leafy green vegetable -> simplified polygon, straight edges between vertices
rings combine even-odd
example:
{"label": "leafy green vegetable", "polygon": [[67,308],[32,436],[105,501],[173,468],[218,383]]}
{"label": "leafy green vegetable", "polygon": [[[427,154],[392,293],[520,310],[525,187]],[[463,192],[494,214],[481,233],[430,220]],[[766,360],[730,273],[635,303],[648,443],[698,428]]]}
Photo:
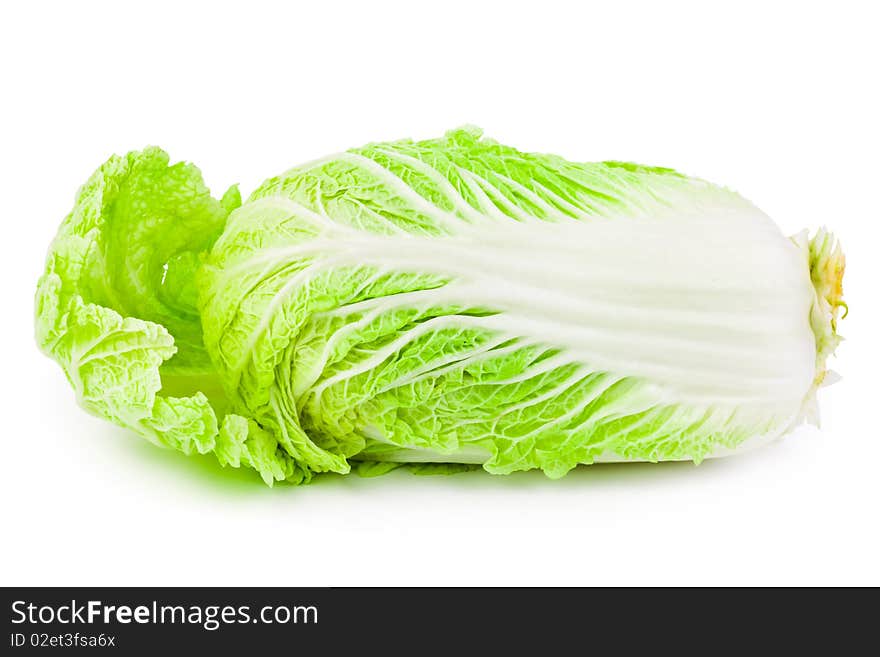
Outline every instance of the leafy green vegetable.
{"label": "leafy green vegetable", "polygon": [[463,127],[433,141],[377,143],[301,166],[266,181],[242,205],[236,187],[215,201],[193,165],[175,164],[158,148],[111,159],[85,184],[53,244],[37,294],[37,338],[42,349],[62,365],[84,408],[166,446],[186,452],[213,452],[223,465],[253,467],[265,481],[306,481],[319,472],[379,474],[404,463],[426,472],[454,472],[477,463],[493,474],[536,468],[555,478],[579,464],[607,460],[703,459],[778,437],[814,414],[815,394],[836,344],[844,258],[829,232],[787,238],[754,205],[727,189],[665,169],[619,162],[573,163],[551,155],[527,154],[482,138],[477,130]]}

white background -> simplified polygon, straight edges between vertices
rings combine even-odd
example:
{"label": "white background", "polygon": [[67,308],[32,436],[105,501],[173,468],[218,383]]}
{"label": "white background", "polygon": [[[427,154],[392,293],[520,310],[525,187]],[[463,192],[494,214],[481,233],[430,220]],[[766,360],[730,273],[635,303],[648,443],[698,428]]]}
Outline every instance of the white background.
{"label": "white background", "polygon": [[[878,517],[880,466],[878,326],[880,163],[877,21],[869,3],[651,3],[463,2],[257,3],[238,3],[8,3],[0,11],[0,184],[2,188],[2,439],[0,584],[285,584],[880,584]],[[788,234],[826,224],[840,236],[847,254],[845,341],[833,366],[844,380],[822,393],[823,429],[801,429],[778,445],[728,460],[691,464],[594,466],[552,482],[536,472],[496,478],[479,472],[453,477],[415,477],[401,472],[377,479],[327,477],[310,486],[265,488],[255,478],[217,468],[209,457],[192,459],[160,450],[79,410],[58,366],[37,352],[32,336],[32,296],[47,247],[80,184],[109,154],[155,144],[200,166],[215,192],[239,181],[245,195],[265,178],[300,162],[370,141],[407,137],[427,138],[464,123],[475,123],[500,142],[581,160],[624,159],[669,166],[734,187],[771,214]]]}

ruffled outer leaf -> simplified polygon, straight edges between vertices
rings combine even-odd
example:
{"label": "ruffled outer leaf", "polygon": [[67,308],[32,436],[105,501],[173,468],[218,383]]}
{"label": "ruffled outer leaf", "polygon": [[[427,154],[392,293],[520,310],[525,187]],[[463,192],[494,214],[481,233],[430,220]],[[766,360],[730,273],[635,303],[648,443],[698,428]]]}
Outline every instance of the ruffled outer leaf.
{"label": "ruffled outer leaf", "polygon": [[[73,210],[62,224],[48,254],[45,271],[39,280],[35,303],[35,333],[40,348],[61,365],[76,394],[79,404],[90,412],[132,430],[154,443],[189,454],[216,451],[221,463],[253,466],[267,482],[297,477],[291,460],[277,457],[264,432],[234,414],[227,416],[220,432],[215,409],[227,406],[218,382],[207,386],[211,400],[197,386],[216,377],[203,343],[199,316],[195,306],[195,274],[201,255],[221,233],[229,212],[240,205],[239,191],[233,186],[219,202],[211,197],[196,167],[183,163],[169,165],[168,156],[158,148],[150,148],[107,160],[78,192]],[[180,396],[162,394],[165,388],[189,390],[191,394]]]}

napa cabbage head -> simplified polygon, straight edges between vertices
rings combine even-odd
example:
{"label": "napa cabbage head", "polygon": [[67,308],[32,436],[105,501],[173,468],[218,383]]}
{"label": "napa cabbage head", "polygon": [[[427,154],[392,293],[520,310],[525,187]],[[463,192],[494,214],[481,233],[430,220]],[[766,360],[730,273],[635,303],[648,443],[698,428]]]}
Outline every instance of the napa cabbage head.
{"label": "napa cabbage head", "polygon": [[477,464],[493,474],[536,468],[556,478],[577,465],[610,460],[700,460],[774,439],[815,414],[815,392],[826,378],[826,360],[836,347],[844,257],[830,233],[786,237],[756,206],[727,189],[665,169],[621,162],[575,163],[550,155],[524,153],[481,137],[478,129],[462,128],[435,140],[377,143],[302,165],[266,181],[242,205],[236,187],[214,200],[193,165],[170,164],[164,152],[152,148],[108,161],[82,188],[50,251],[37,294],[37,336],[40,346],[63,366],[82,406],[159,444],[187,452],[213,452],[223,465],[253,467],[267,481],[306,481],[319,472],[384,472],[402,463],[442,472]]}

